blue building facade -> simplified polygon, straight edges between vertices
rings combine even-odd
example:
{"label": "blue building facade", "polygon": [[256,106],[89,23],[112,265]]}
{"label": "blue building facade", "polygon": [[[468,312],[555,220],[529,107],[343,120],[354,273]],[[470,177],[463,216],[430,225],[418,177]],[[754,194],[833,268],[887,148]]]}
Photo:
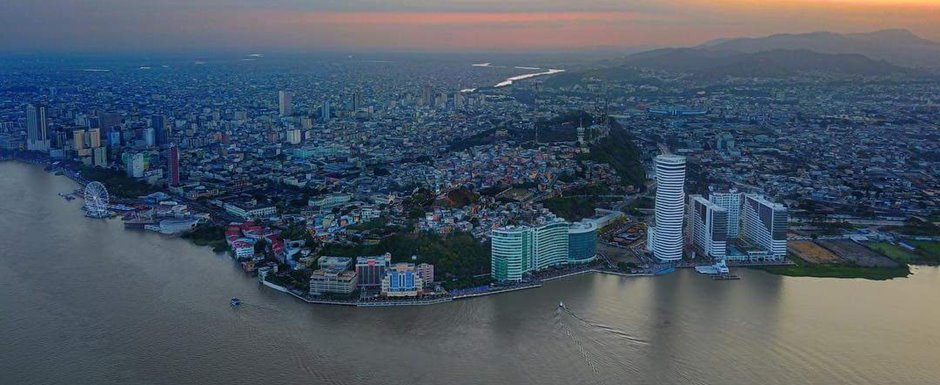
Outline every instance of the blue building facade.
{"label": "blue building facade", "polygon": [[568,263],[583,263],[591,261],[595,258],[596,254],[597,232],[597,224],[592,221],[586,220],[582,222],[572,223],[568,229]]}

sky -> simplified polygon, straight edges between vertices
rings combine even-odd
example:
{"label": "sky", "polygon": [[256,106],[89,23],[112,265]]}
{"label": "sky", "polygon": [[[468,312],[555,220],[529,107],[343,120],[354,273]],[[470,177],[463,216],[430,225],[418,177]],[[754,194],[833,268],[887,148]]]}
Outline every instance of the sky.
{"label": "sky", "polygon": [[891,28],[906,28],[925,38],[940,41],[940,0],[475,0],[4,0],[0,0],[0,52],[54,53],[309,52],[321,50],[357,52],[383,51],[428,52],[544,52],[696,45],[716,38],[824,31],[841,32],[865,32]]}

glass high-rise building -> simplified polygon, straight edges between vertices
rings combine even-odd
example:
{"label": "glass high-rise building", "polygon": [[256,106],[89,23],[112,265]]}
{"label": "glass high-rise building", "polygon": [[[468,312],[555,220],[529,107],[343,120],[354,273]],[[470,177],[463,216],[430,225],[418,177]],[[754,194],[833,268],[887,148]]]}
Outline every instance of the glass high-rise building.
{"label": "glass high-rise building", "polygon": [[532,270],[541,270],[550,267],[566,264],[569,252],[568,235],[569,223],[563,220],[554,220],[533,229],[534,247],[535,251],[533,257]]}
{"label": "glass high-rise building", "polygon": [[279,109],[279,113],[281,117],[293,115],[292,104],[292,93],[285,91],[279,91],[278,95]]}
{"label": "glass high-rise building", "polygon": [[594,221],[586,220],[581,222],[573,223],[568,227],[568,263],[583,263],[591,261],[596,257],[597,231],[597,226]]}
{"label": "glass high-rise building", "polygon": [[493,230],[491,234],[491,276],[496,280],[501,282],[508,281],[521,281],[524,273],[530,270],[533,250],[533,233],[530,227],[522,226],[518,227],[506,227]]}
{"label": "glass high-rise building", "polygon": [[559,219],[553,219],[536,226],[510,226],[493,230],[491,234],[491,276],[498,281],[520,281],[525,273],[544,269],[549,267],[567,264],[569,256],[569,223]]}
{"label": "glass high-rise building", "polygon": [[727,254],[727,232],[728,210],[707,200],[700,195],[689,195],[689,219],[693,249],[698,253],[714,259],[724,259]]}
{"label": "glass high-rise building", "polygon": [[682,156],[670,155],[660,155],[655,158],[655,176],[657,184],[654,207],[655,227],[650,229],[652,243],[651,249],[655,257],[663,261],[676,261],[681,259],[683,255],[683,229],[684,205],[685,196],[684,191],[684,185],[686,169],[686,158]]}
{"label": "glass high-rise building", "polygon": [[157,146],[165,146],[168,142],[167,133],[165,120],[164,116],[160,115],[153,115],[151,118],[151,124],[153,139],[153,143]]}
{"label": "glass high-rise building", "polygon": [[727,233],[729,238],[736,238],[739,236],[741,219],[741,210],[743,194],[734,189],[733,189],[728,192],[713,192],[709,194],[709,201],[728,210]]}
{"label": "glass high-rise building", "polygon": [[26,113],[27,129],[27,149],[31,151],[49,151],[50,143],[48,136],[48,130],[46,110],[45,106],[38,104],[28,104]]}
{"label": "glass high-rise building", "polygon": [[783,205],[769,201],[764,196],[755,194],[745,194],[742,233],[743,237],[767,250],[774,259],[781,259],[786,256],[787,248],[788,209]]}

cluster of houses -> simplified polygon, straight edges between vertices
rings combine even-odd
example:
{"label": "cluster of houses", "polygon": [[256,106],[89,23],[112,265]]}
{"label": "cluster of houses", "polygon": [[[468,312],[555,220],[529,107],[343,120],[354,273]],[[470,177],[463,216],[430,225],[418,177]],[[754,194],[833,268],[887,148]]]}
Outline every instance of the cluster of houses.
{"label": "cluster of houses", "polygon": [[[379,256],[362,256],[355,258],[328,256],[321,256],[315,260],[317,268],[310,274],[309,294],[313,296],[334,295],[350,295],[359,290],[364,297],[411,298],[422,296],[434,288],[434,268],[433,264],[393,263],[390,252]],[[278,232],[250,221],[240,223],[234,222],[227,226],[225,234],[226,241],[246,272],[277,273],[278,265],[287,265],[292,270],[302,270],[314,264],[314,260],[309,250],[304,249],[305,244],[304,240],[286,240],[280,237]],[[266,261],[266,256],[262,253],[256,253],[257,242],[264,242],[276,261]]]}
{"label": "cluster of houses", "polygon": [[412,298],[421,296],[430,291],[434,284],[434,266],[426,263],[417,264],[409,263],[392,263],[391,253],[376,256],[361,256],[354,259],[346,257],[322,256],[317,261],[319,268],[311,274],[309,293],[312,297],[332,294],[349,295],[358,290],[365,296],[377,294],[385,298]]}

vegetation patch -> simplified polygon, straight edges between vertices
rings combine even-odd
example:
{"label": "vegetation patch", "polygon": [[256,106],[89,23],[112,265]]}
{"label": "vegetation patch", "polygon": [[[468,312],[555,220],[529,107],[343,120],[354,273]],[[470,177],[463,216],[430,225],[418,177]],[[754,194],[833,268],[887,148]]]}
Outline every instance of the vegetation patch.
{"label": "vegetation patch", "polygon": [[136,179],[129,177],[125,174],[117,170],[96,167],[82,166],[79,169],[80,174],[89,181],[97,181],[105,185],[109,193],[115,196],[129,198],[133,198],[150,194],[160,190],[155,187]]}
{"label": "vegetation patch", "polygon": [[940,236],[940,227],[930,222],[926,222],[911,218],[902,226],[895,226],[882,228],[885,230],[893,231],[901,234],[915,236]]}
{"label": "vegetation patch", "polygon": [[553,213],[571,222],[594,216],[594,209],[599,203],[598,199],[591,197],[554,197],[542,201],[543,205]]}
{"label": "vegetation patch", "polygon": [[940,247],[940,242],[920,241],[904,241],[909,245],[913,246],[915,250],[910,250],[902,246],[886,242],[869,243],[865,245],[875,250],[894,260],[905,263],[916,264],[936,264],[940,263],[940,253],[937,252]]}
{"label": "vegetation patch", "polygon": [[220,252],[227,251],[229,248],[225,238],[225,227],[217,225],[201,225],[192,231],[184,234],[181,237],[199,246],[211,246],[215,252]]}
{"label": "vegetation patch", "polygon": [[488,243],[481,243],[468,233],[457,233],[446,236],[429,233],[419,234],[396,234],[383,239],[377,245],[328,245],[322,250],[321,255],[352,257],[383,254],[387,252],[391,253],[394,262],[430,263],[435,266],[436,279],[444,282],[446,288],[458,288],[475,286],[488,280],[480,277],[489,273],[490,261],[490,248]]}
{"label": "vegetation patch", "polygon": [[754,268],[770,273],[780,275],[798,277],[841,278],[857,278],[871,280],[887,280],[898,278],[907,277],[910,273],[910,269],[906,264],[899,267],[862,267],[849,262],[838,264],[813,264],[798,258],[791,258],[796,265],[786,266],[763,266]]}
{"label": "vegetation patch", "polygon": [[454,208],[463,207],[476,202],[481,196],[466,188],[458,188],[449,191],[446,195],[445,202],[447,206]]}
{"label": "vegetation patch", "polygon": [[640,158],[640,150],[633,140],[633,136],[615,120],[610,119],[610,135],[591,146],[586,158],[597,162],[609,164],[621,178],[623,185],[632,185],[641,190],[646,179],[646,173]]}

